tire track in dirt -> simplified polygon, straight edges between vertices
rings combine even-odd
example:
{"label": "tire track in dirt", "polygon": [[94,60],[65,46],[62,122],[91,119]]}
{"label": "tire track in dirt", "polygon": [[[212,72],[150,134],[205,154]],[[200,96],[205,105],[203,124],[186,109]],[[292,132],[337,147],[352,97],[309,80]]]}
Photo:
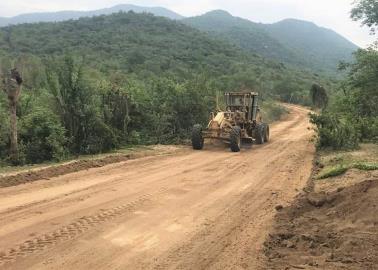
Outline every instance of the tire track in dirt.
{"label": "tire track in dirt", "polygon": [[164,187],[155,193],[147,193],[135,200],[125,204],[108,209],[103,209],[94,215],[82,217],[50,233],[41,235],[28,240],[21,244],[8,249],[8,250],[1,252],[0,250],[0,266],[5,263],[15,261],[17,257],[24,256],[43,250],[60,242],[71,240],[77,237],[81,234],[89,230],[93,227],[99,224],[127,214],[136,210],[138,206],[140,206],[147,202],[151,201],[152,198],[167,192],[168,188]]}
{"label": "tire track in dirt", "polygon": [[118,164],[58,177],[52,181],[38,181],[31,184],[0,190],[0,242],[0,269],[57,269],[208,269],[257,269],[258,245],[262,244],[277,204],[286,204],[305,184],[312,165],[313,148],[309,141],[311,134],[306,110],[292,106],[290,115],[283,121],[272,125],[272,139],[268,144],[245,149],[238,153],[231,153],[227,147],[214,147],[208,144],[203,151],[187,151],[182,154],[123,162]]}
{"label": "tire track in dirt", "polygon": [[[264,222],[259,218],[271,215],[271,211],[274,207],[275,198],[272,198],[270,192],[263,194],[261,192],[257,194],[255,190],[265,190],[273,185],[269,175],[276,175],[285,167],[296,163],[300,164],[301,158],[291,159],[281,159],[287,154],[285,150],[293,145],[293,141],[285,141],[278,146],[275,144],[268,145],[277,149],[280,154],[267,159],[267,164],[265,168],[260,168],[261,173],[257,172],[262,179],[239,198],[222,213],[195,233],[192,238],[185,243],[168,251],[164,257],[156,259],[136,268],[137,269],[159,269],[159,270],[171,268],[178,269],[223,269],[214,267],[220,260],[224,259],[225,254],[235,244],[233,237],[240,232],[246,231],[252,222],[256,226],[264,226]],[[274,162],[275,166],[272,170],[267,170],[267,167]],[[257,211],[266,212],[256,217],[254,216]],[[262,151],[266,148],[257,149]],[[156,265],[151,268],[151,264]],[[281,186],[281,183],[276,184]]]}

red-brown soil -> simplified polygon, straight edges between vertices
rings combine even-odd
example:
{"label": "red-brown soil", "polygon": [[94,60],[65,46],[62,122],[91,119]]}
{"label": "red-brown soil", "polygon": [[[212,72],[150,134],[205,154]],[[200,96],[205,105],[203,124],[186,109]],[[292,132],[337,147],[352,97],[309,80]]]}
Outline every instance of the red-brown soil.
{"label": "red-brown soil", "polygon": [[255,145],[238,153],[233,153],[227,148],[206,145],[203,151],[184,150],[170,155],[144,157],[94,168],[91,163],[88,169],[68,173],[66,168],[61,175],[44,180],[45,174],[33,177],[26,176],[23,181],[36,180],[27,184],[0,188],[0,269],[7,269],[158,269],[256,269],[264,264],[263,244],[271,228],[277,205],[289,206],[295,196],[305,187],[311,173],[315,150],[311,141],[312,133],[309,129],[308,110],[291,105],[288,119],[271,125],[271,142],[263,145]]}
{"label": "red-brown soil", "polygon": [[[371,178],[363,178],[365,173],[354,174],[354,178],[359,182],[348,186],[342,186],[346,183],[340,176],[337,182],[334,178],[326,181],[334,182],[331,192],[323,191],[300,194],[294,203],[277,214],[274,229],[265,243],[266,264],[263,269],[353,269],[368,270],[378,269],[378,179],[377,174],[370,174]],[[335,189],[335,183],[339,183],[340,187]]]}

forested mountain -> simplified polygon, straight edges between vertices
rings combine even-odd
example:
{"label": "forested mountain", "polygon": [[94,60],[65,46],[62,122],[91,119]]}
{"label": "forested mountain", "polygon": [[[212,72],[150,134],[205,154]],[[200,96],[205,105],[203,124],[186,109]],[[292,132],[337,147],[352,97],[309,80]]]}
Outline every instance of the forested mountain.
{"label": "forested mountain", "polygon": [[272,24],[267,24],[255,23],[245,19],[235,17],[225,11],[219,10],[212,11],[200,16],[186,18],[170,10],[159,7],[144,7],[126,4],[124,5],[118,5],[110,8],[91,11],[68,11],[24,14],[10,18],[0,18],[0,26],[12,25],[23,23],[48,22],[57,22],[101,15],[107,15],[121,11],[127,12],[131,10],[137,13],[148,13],[176,20],[180,20],[184,23],[200,30],[208,32],[220,39],[227,40],[245,50],[261,56],[279,61],[286,64],[318,72],[335,72],[340,61],[348,61],[352,58],[351,54],[358,48],[355,45],[331,30],[319,27],[312,23],[308,22],[291,19]]}
{"label": "forested mountain", "polygon": [[276,23],[263,25],[263,28],[272,36],[282,44],[293,49],[301,56],[308,60],[308,65],[313,65],[326,70],[334,70],[340,60],[348,61],[352,61],[352,53],[356,51],[358,47],[345,38],[338,34],[332,30],[321,27],[319,27],[313,23],[294,19],[287,19]]}
{"label": "forested mountain", "polygon": [[118,13],[108,16],[100,16],[56,23],[23,24],[0,29],[0,50],[9,55],[18,55],[23,54],[44,57],[61,56],[67,54],[85,57],[85,61],[93,68],[109,73],[119,71],[147,76],[151,74],[159,75],[163,73],[177,75],[183,78],[188,77],[193,73],[206,72],[211,74],[222,75],[234,72],[231,68],[239,67],[244,64],[255,70],[255,76],[277,70],[287,70],[284,66],[273,61],[268,61],[259,56],[249,54],[225,41],[210,37],[206,34],[179,22],[147,14],[130,13]]}
{"label": "forested mountain", "polygon": [[[85,56],[85,60],[94,68],[102,70],[107,74],[115,70],[129,73],[160,74],[165,72],[178,74],[185,77],[185,73],[189,74],[189,70],[204,70],[224,74],[233,63],[242,61],[244,54],[227,43],[222,41],[209,38],[206,34],[178,22],[148,14],[118,13],[108,16],[100,16],[56,23],[23,24],[0,29],[0,49],[9,54],[17,55],[24,54],[29,54],[41,57],[61,56],[67,54],[73,54],[77,56]],[[248,57],[253,61],[263,61],[257,57]]]}
{"label": "forested mountain", "polygon": [[246,50],[262,56],[277,60],[287,64],[298,66],[317,71],[331,72],[335,72],[340,61],[347,61],[352,59],[352,54],[358,47],[338,34],[331,30],[319,27],[312,23],[298,20],[289,19],[273,24],[258,24],[245,19],[235,17],[225,11],[217,10],[205,14],[201,16],[183,19],[182,21],[187,24],[200,30],[208,32],[218,37],[228,40]]}
{"label": "forested mountain", "polygon": [[[215,108],[215,97],[218,92],[237,90],[254,90],[259,92],[264,100],[270,99],[309,104],[308,91],[315,80],[328,88],[332,84],[329,80],[315,74],[288,67],[278,62],[249,53],[228,42],[209,35],[175,20],[155,16],[151,14],[122,13],[52,23],[22,24],[0,28],[0,77],[9,72],[11,66],[18,67],[24,80],[23,91],[18,109],[21,155],[22,162],[35,162],[63,158],[68,154],[95,153],[109,150],[123,144],[173,143],[187,138],[194,123],[206,124],[209,112]],[[6,157],[9,146],[9,133],[6,95],[0,94],[0,118],[6,120],[0,122],[0,157]]]}
{"label": "forested mountain", "polygon": [[241,18],[235,17],[225,11],[220,10],[216,10],[201,16],[188,18],[181,20],[186,24],[198,29],[212,34],[220,38],[225,39],[234,44],[248,51],[268,58],[272,58],[281,61],[285,63],[300,64],[301,62],[299,58],[294,51],[289,48],[284,46],[263,29],[259,24]]}
{"label": "forested mountain", "polygon": [[126,12],[131,11],[131,10],[137,13],[150,13],[156,16],[161,16],[166,17],[172,19],[180,19],[184,18],[184,17],[172,11],[162,7],[144,7],[128,4],[123,4],[108,8],[90,11],[69,11],[49,12],[33,13],[23,14],[13,17],[8,18],[0,17],[0,26],[4,26],[25,23],[48,22],[56,22],[68,20],[73,19],[78,19],[84,17],[91,17],[101,15],[107,15],[121,11]]}

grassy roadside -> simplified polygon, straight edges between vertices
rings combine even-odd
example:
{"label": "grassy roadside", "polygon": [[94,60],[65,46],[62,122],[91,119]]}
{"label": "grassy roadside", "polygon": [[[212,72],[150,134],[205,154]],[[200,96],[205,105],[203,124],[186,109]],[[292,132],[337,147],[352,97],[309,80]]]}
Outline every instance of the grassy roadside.
{"label": "grassy roadside", "polygon": [[49,161],[39,164],[30,164],[22,166],[12,166],[5,164],[0,164],[0,175],[12,174],[25,171],[42,169],[46,167],[66,164],[74,161],[91,160],[101,159],[107,157],[112,156],[125,155],[138,152],[146,151],[150,151],[154,150],[154,146],[125,146],[125,147],[112,151],[108,153],[92,155],[81,155],[77,157],[72,156],[71,158],[58,162],[54,161]]}
{"label": "grassy roadside", "polygon": [[24,167],[9,168],[6,173],[0,174],[0,188],[5,188],[33,182],[39,180],[49,180],[55,177],[68,174],[95,168],[100,168],[109,165],[132,160],[148,157],[169,155],[183,151],[186,147],[155,145],[150,147],[141,147],[129,149],[122,149],[110,154],[91,156],[83,156],[77,159],[60,163],[56,163],[44,164],[32,167],[28,166]]}
{"label": "grassy roadside", "polygon": [[[58,162],[56,161],[48,161],[38,164],[28,164],[21,166],[11,166],[3,161],[0,160],[0,176],[10,174],[12,174],[25,171],[42,169],[48,167],[52,166],[56,166],[66,164],[74,161],[91,160],[104,158],[110,156],[125,155],[137,152],[146,151],[150,151],[154,150],[157,146],[144,146],[142,145],[138,146],[132,145],[128,145],[130,146],[125,146],[119,149],[116,149],[110,152],[102,154],[74,156],[71,157]],[[261,105],[263,117],[265,122],[271,123],[279,120],[290,112],[282,105],[276,102],[270,100],[268,101],[264,101],[262,105]],[[187,144],[190,144],[190,140],[188,140]]]}
{"label": "grassy roadside", "polygon": [[378,170],[378,144],[361,144],[360,149],[353,151],[337,151],[319,150],[319,157],[318,166],[320,169],[316,176],[316,179],[324,179],[341,175],[345,173],[351,169],[355,169],[363,171],[371,171]]}

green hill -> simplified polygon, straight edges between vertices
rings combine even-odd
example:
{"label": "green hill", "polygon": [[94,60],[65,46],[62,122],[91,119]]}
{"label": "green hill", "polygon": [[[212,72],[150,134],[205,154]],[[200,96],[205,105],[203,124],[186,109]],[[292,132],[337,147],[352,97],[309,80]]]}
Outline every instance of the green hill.
{"label": "green hill", "polygon": [[56,22],[68,20],[77,19],[84,17],[90,17],[102,15],[109,15],[120,11],[124,12],[133,11],[137,13],[150,13],[156,16],[160,16],[178,20],[184,18],[183,16],[165,8],[161,7],[145,7],[128,4],[121,4],[113,7],[89,11],[69,11],[49,12],[29,13],[25,14],[21,14],[17,16],[11,17],[0,17],[0,26],[12,25],[26,23],[49,22]]}
{"label": "green hill", "polygon": [[[296,68],[287,67],[283,64],[274,60],[269,60],[256,54],[252,54],[219,37],[212,36],[177,21],[155,16],[151,14],[125,13],[121,12],[113,14],[54,23],[24,24],[0,28],[0,55],[16,56],[30,55],[45,59],[64,56],[68,54],[84,58],[86,65],[92,69],[106,76],[115,72],[135,76],[140,79],[147,80],[152,77],[172,77],[182,81],[192,78],[198,74],[205,74],[207,78],[216,78],[214,82],[219,90],[231,90],[245,87],[254,89],[272,96],[276,95],[286,100],[301,102],[307,99],[307,92],[311,84],[315,81],[329,81],[309,72]],[[258,32],[268,41],[274,41],[262,32]],[[284,48],[281,54],[286,55]],[[238,20],[230,16],[230,20]],[[249,21],[243,21],[247,26]]]}
{"label": "green hill", "polygon": [[307,59],[309,64],[324,70],[335,70],[338,64],[341,60],[346,61],[352,60],[352,53],[358,49],[358,47],[337,33],[332,30],[320,27],[319,27],[313,23],[294,19],[287,19],[273,24],[263,25],[263,28],[272,36],[282,44],[295,50],[300,55]]}
{"label": "green hill", "polygon": [[351,60],[352,52],[358,48],[355,45],[331,30],[319,27],[312,23],[296,20],[287,20],[273,24],[258,24],[245,19],[235,17],[225,11],[217,10],[205,14],[201,16],[183,19],[183,22],[202,31],[207,32],[215,36],[225,39],[234,44],[250,52],[291,65],[309,69],[318,72],[335,72],[339,61]]}
{"label": "green hill", "polygon": [[[215,106],[215,97],[219,92],[237,90],[254,90],[259,92],[264,102],[272,98],[309,105],[309,90],[314,80],[329,89],[330,82],[323,77],[286,66],[278,62],[252,54],[224,40],[214,37],[177,21],[151,15],[131,12],[52,23],[24,24],[0,28],[0,72],[8,72],[13,63],[18,66],[24,81],[18,113],[23,163],[63,158],[68,154],[104,152],[124,144],[168,143],[179,142],[189,137],[193,124],[200,123],[206,125],[209,113]],[[0,158],[6,158],[9,147],[9,130],[4,123],[9,123],[6,96],[0,94],[0,115],[4,120],[0,126]],[[283,110],[270,103],[264,103],[264,109],[270,108],[271,116],[278,117]]]}
{"label": "green hill", "polygon": [[118,13],[108,16],[103,16],[53,23],[25,24],[2,28],[0,32],[0,49],[13,55],[26,54],[36,55],[40,57],[62,55],[69,53],[86,57],[86,61],[93,66],[106,72],[114,70],[122,70],[128,72],[151,72],[157,74],[164,72],[171,71],[177,74],[183,74],[189,69],[209,69],[214,71],[223,72],[222,68],[226,68],[234,61],[241,58],[241,54],[230,45],[210,38],[207,35],[178,22],[148,14],[138,14],[130,11],[129,13]]}
{"label": "green hill", "polygon": [[181,20],[186,24],[198,29],[209,33],[220,38],[225,39],[234,44],[250,52],[287,63],[295,64],[299,64],[300,60],[293,50],[284,46],[263,29],[259,24],[233,16],[226,11],[216,10],[201,16],[188,18]]}
{"label": "green hill", "polygon": [[107,16],[103,16],[53,23],[24,24],[0,28],[0,51],[7,55],[32,55],[44,58],[54,56],[62,56],[69,53],[80,57],[84,56],[86,62],[93,68],[107,74],[117,70],[129,74],[133,73],[143,77],[163,74],[183,79],[199,73],[206,73],[210,76],[219,76],[241,72],[251,72],[250,78],[264,79],[261,74],[279,74],[278,79],[285,73],[298,74],[299,77],[312,77],[309,74],[289,69],[276,62],[267,60],[258,55],[250,54],[221,39],[213,37],[179,22],[147,14],[130,13],[118,13]]}

